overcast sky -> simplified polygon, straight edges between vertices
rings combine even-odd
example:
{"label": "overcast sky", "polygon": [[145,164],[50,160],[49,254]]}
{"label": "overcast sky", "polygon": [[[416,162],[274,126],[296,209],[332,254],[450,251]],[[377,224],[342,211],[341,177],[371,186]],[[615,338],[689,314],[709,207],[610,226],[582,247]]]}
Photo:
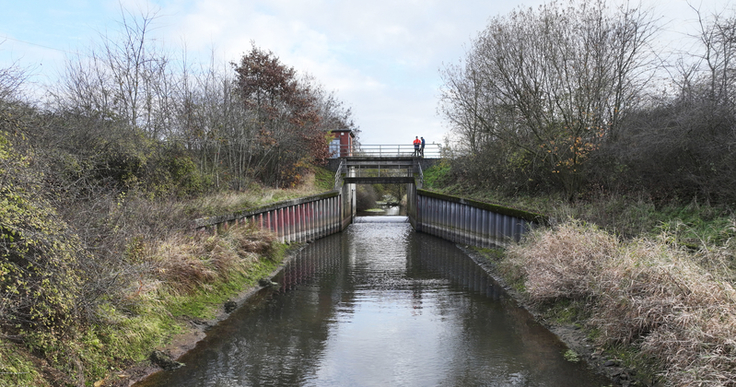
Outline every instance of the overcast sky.
{"label": "overcast sky", "polygon": [[[14,64],[30,69],[32,83],[52,83],[61,71],[66,57],[100,42],[99,35],[107,31],[112,34],[120,30],[121,6],[137,15],[142,10],[156,12],[155,33],[174,53],[186,45],[190,56],[208,56],[213,49],[223,62],[236,61],[250,50],[252,40],[258,48],[273,52],[282,62],[302,73],[312,74],[328,91],[334,91],[339,99],[352,109],[356,123],[361,130],[360,139],[364,144],[387,143],[408,143],[417,135],[422,135],[430,142],[440,142],[447,130],[437,111],[441,69],[445,64],[459,63],[470,43],[495,15],[503,15],[520,6],[535,7],[545,1],[533,0],[223,0],[0,0],[0,69]],[[693,31],[695,16],[685,0],[643,0],[643,6],[651,10],[664,27],[663,44],[672,48],[685,49],[688,43],[685,34]],[[690,3],[708,13],[731,8],[727,0],[694,0]]]}

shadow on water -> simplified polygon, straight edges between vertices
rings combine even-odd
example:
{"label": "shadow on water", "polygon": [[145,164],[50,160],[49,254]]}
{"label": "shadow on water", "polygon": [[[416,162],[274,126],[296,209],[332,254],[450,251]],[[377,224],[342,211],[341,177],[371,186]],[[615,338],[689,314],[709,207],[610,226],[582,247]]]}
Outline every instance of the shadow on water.
{"label": "shadow on water", "polygon": [[564,345],[507,296],[496,282],[453,244],[432,236],[414,232],[407,223],[355,223],[345,232],[318,240],[300,251],[274,279],[281,288],[261,290],[225,321],[208,332],[208,337],[180,359],[187,367],[153,375],[138,386],[432,386],[603,386],[612,382],[591,373],[584,364],[566,362],[563,357]]}

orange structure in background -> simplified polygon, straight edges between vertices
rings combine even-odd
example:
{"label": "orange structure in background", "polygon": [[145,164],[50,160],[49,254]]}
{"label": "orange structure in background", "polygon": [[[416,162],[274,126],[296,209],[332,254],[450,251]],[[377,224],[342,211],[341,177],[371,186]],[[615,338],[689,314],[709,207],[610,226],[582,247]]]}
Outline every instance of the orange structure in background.
{"label": "orange structure in background", "polygon": [[350,129],[341,129],[339,130],[332,130],[330,133],[332,134],[333,138],[329,145],[330,155],[331,158],[346,157],[352,156],[353,148],[353,144],[355,137],[355,133]]}

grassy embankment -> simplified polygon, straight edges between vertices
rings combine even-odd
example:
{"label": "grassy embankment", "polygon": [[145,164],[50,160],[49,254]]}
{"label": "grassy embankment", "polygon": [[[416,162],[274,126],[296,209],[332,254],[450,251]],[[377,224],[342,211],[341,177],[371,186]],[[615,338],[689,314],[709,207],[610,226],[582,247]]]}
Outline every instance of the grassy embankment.
{"label": "grassy embankment", "polygon": [[[0,337],[0,386],[106,385],[131,377],[123,371],[136,364],[145,363],[153,350],[164,347],[177,335],[184,334],[192,329],[191,321],[211,319],[221,310],[223,303],[256,284],[257,280],[272,273],[287,254],[287,246],[278,243],[270,233],[243,226],[232,227],[216,235],[188,232],[186,226],[180,224],[171,226],[177,230],[160,239],[132,238],[120,261],[136,268],[123,273],[131,276],[120,281],[124,289],[116,289],[117,294],[101,294],[96,301],[95,318],[69,322],[75,327],[62,335],[52,331],[22,332],[22,337]],[[184,223],[197,217],[215,215],[322,192],[332,188],[333,176],[328,170],[316,169],[316,179],[309,179],[304,186],[289,190],[277,190],[254,186],[244,193],[218,194],[180,202],[133,204],[133,198],[123,205],[153,213],[168,212],[167,219],[179,219]],[[130,217],[136,217],[135,210],[130,209]]]}
{"label": "grassy embankment", "polygon": [[522,243],[505,251],[480,251],[493,262],[498,274],[549,322],[581,327],[599,350],[617,358],[626,366],[636,370],[639,381],[678,386],[736,386],[736,248],[736,219],[732,209],[693,202],[685,205],[678,203],[656,204],[644,198],[602,197],[573,204],[550,198],[511,198],[458,186],[442,185],[442,179],[449,167],[441,165],[425,172],[425,184],[431,189],[546,214],[557,220],[552,227],[536,230]]}

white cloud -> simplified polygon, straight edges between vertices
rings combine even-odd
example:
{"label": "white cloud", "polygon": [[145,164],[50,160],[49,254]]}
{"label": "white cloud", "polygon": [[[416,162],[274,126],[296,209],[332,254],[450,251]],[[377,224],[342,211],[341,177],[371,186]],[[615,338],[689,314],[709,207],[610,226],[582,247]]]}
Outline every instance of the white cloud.
{"label": "white cloud", "polygon": [[[435,113],[440,80],[439,71],[444,63],[457,63],[463,56],[466,48],[491,17],[506,14],[521,4],[534,8],[544,1],[427,0],[123,0],[123,5],[133,13],[158,10],[154,33],[176,50],[186,46],[189,57],[208,62],[213,49],[222,62],[236,61],[250,50],[252,40],[260,48],[271,51],[287,65],[314,76],[329,91],[336,91],[337,97],[353,108],[364,142],[395,142],[422,133],[441,138],[442,121]],[[9,41],[0,46],[0,66],[11,58],[27,60],[44,70],[62,59],[65,51],[82,51],[102,30],[116,30],[120,15],[119,0],[59,0],[51,3],[40,0],[26,0],[6,5],[0,17],[0,36],[10,36],[21,41]],[[665,25],[665,32],[670,33],[673,48],[685,48],[682,36],[672,35],[686,26],[692,30],[694,17],[685,0],[647,0],[643,3],[671,22]],[[703,10],[708,13],[726,8],[727,0],[703,0]]]}

